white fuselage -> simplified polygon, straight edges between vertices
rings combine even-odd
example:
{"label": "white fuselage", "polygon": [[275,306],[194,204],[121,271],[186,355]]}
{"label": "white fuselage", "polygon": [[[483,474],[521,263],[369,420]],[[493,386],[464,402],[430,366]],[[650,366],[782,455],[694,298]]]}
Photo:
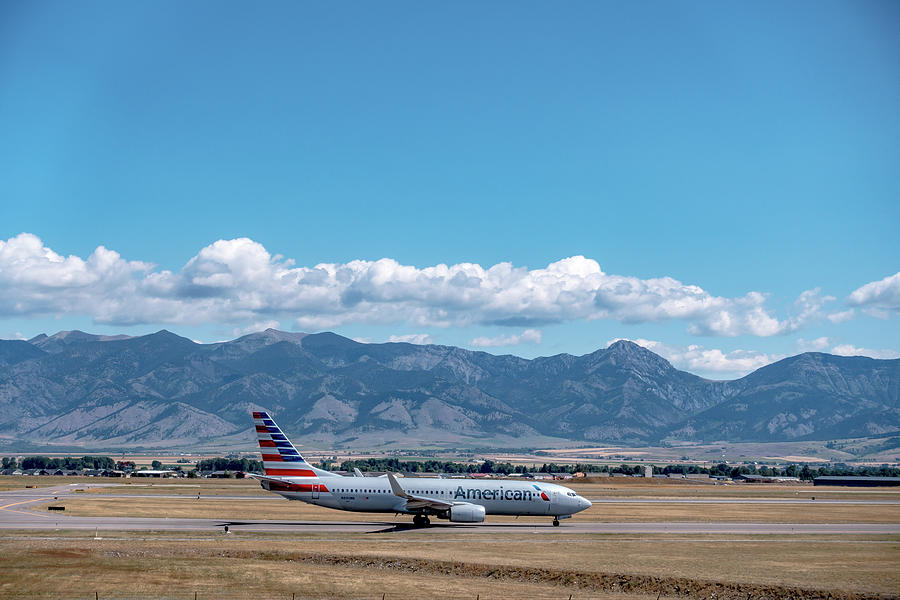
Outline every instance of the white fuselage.
{"label": "white fuselage", "polygon": [[[429,498],[449,503],[468,503],[483,506],[486,514],[502,515],[567,516],[589,508],[591,503],[567,487],[551,483],[509,480],[449,479],[434,478],[400,478],[399,482],[404,491],[411,496]],[[394,494],[387,477],[308,477],[283,479],[290,489],[283,489],[265,480],[261,482],[264,488],[290,499],[346,511],[382,513],[414,513],[406,508],[406,500]]]}

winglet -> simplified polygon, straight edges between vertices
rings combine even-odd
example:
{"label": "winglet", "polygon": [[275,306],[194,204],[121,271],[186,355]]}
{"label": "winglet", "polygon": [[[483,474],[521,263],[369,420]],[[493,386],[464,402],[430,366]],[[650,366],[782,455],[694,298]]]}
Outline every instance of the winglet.
{"label": "winglet", "polygon": [[356,477],[364,477],[363,473],[356,467],[355,466],[353,470]]}
{"label": "winglet", "polygon": [[392,473],[388,472],[387,476],[389,480],[392,491],[394,495],[403,498],[409,499],[411,498],[402,488],[396,478]]}

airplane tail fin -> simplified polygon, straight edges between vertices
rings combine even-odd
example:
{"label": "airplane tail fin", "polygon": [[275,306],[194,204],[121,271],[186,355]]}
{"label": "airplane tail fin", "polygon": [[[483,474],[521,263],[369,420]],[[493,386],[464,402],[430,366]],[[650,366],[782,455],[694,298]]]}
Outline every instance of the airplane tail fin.
{"label": "airplane tail fin", "polygon": [[290,441],[284,434],[267,412],[259,411],[252,412],[266,476],[293,477],[334,477],[339,475],[325,470],[316,468],[306,462]]}

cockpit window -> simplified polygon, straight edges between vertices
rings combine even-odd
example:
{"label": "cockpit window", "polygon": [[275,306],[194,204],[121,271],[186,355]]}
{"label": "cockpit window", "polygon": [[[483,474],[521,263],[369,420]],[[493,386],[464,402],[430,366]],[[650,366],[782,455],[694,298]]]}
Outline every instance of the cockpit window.
{"label": "cockpit window", "polygon": [[567,492],[567,495],[573,497],[575,497],[577,494],[574,492]]}

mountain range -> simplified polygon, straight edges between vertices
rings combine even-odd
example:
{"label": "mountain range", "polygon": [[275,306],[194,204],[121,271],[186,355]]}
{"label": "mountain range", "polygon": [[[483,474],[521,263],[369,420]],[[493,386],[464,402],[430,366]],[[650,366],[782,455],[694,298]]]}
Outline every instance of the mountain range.
{"label": "mountain range", "polygon": [[531,359],[472,351],[450,346],[357,342],[332,333],[305,334],[268,330],[221,343],[199,344],[164,330],[144,337],[100,336],[74,331],[38,336],[30,340],[0,340],[0,444],[10,447],[45,444],[104,449],[237,447],[253,440],[248,412],[261,408],[271,412],[290,435],[330,447],[422,446],[523,447],[561,440],[595,443],[642,444],[678,441],[772,442],[862,437],[900,431],[900,361],[806,353],[778,361],[734,381],[712,381],[678,370],[658,354],[626,340],[579,357],[567,354]]}

